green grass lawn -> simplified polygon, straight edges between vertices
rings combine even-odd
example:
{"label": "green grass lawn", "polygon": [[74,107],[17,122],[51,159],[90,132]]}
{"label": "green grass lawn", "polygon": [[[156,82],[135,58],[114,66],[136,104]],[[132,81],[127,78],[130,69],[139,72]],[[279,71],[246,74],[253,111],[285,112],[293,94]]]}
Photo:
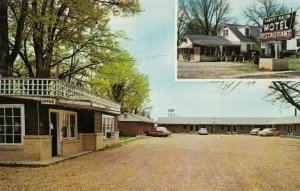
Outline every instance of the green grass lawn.
{"label": "green grass lawn", "polygon": [[288,58],[289,68],[289,69],[296,70],[300,70],[300,58]]}
{"label": "green grass lawn", "polygon": [[119,139],[121,141],[122,141],[129,139],[134,137],[130,137],[120,136]]}
{"label": "green grass lawn", "polygon": [[242,66],[234,66],[233,68],[238,71],[248,73],[258,72],[259,71],[257,66],[251,63],[246,62],[245,64],[244,62]]}

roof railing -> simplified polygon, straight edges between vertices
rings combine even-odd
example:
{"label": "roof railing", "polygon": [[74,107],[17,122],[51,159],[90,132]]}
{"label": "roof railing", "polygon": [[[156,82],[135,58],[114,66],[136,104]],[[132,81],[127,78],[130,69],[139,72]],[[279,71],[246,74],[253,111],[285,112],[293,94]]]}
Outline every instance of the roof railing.
{"label": "roof railing", "polygon": [[61,80],[56,79],[38,78],[0,78],[0,95],[15,96],[25,96],[44,97],[48,97],[63,98],[74,101],[90,101],[99,107],[110,108],[114,110],[119,111],[120,109],[120,105],[114,102],[107,100],[95,95],[87,90],[66,82]]}

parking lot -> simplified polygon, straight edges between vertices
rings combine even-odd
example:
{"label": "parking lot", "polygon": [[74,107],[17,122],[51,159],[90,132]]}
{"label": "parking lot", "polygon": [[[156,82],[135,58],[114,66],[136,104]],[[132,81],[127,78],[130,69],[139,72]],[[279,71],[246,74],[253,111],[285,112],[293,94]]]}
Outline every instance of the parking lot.
{"label": "parking lot", "polygon": [[174,134],[167,138],[159,137],[143,138],[139,140],[127,143],[119,147],[109,150],[96,152],[77,158],[65,161],[58,164],[42,168],[0,167],[0,190],[236,190],[289,190],[294,191],[300,189],[300,139],[275,137],[262,137],[246,135],[188,135]]}

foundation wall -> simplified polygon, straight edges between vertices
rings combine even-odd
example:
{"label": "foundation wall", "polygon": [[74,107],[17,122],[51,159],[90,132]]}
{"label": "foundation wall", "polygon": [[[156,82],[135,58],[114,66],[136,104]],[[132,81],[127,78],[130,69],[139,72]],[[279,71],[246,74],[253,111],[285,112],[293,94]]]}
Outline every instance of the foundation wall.
{"label": "foundation wall", "polygon": [[21,145],[0,145],[0,161],[34,161],[47,160],[51,158],[52,156],[51,152],[52,150],[51,140],[51,136],[40,136],[26,135],[28,136],[24,136],[24,143]]}
{"label": "foundation wall", "polygon": [[62,141],[61,144],[61,156],[67,156],[77,153],[81,152],[83,150],[82,147],[82,136],[79,136],[80,139],[78,140],[72,140]]}

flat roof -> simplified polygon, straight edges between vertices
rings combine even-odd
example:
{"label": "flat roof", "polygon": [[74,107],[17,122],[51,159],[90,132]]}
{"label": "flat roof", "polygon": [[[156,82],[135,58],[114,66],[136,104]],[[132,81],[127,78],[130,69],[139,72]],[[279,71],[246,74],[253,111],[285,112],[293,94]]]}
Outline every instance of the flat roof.
{"label": "flat roof", "polygon": [[239,125],[262,125],[283,124],[292,124],[299,123],[300,125],[300,116],[294,116],[290,117],[159,117],[157,121],[158,124],[183,124],[181,125],[189,124],[193,125],[202,124],[211,125],[215,124],[220,125],[224,124]]}

